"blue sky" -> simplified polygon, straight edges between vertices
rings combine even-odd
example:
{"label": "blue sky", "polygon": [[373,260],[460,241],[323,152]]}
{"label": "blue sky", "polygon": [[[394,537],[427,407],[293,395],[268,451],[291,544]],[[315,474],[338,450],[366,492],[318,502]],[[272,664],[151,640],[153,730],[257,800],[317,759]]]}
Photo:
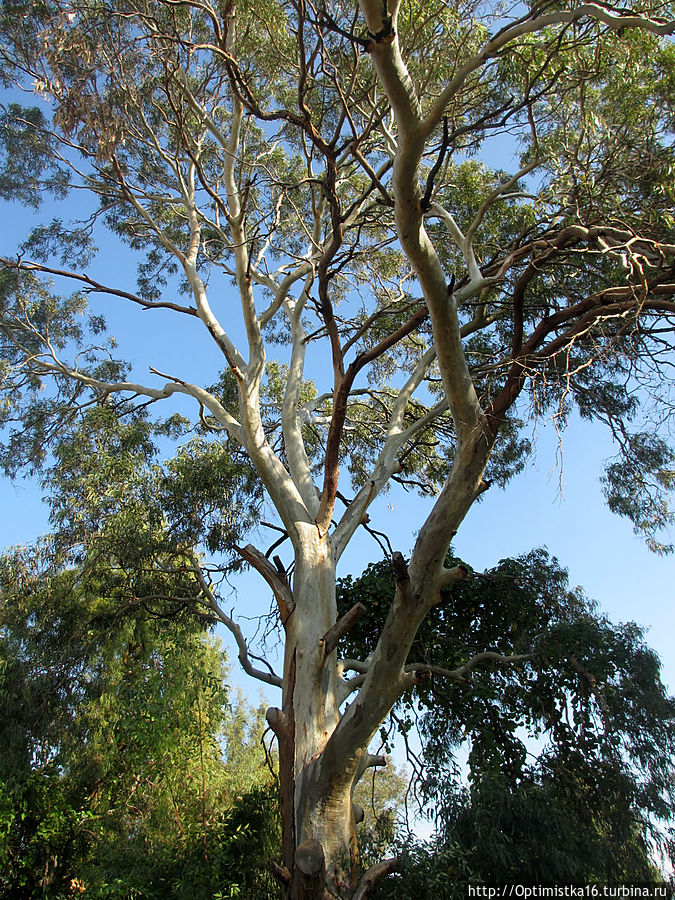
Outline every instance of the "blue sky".
{"label": "blue sky", "polygon": [[[664,680],[675,693],[675,634],[674,559],[658,557],[649,552],[628,521],[612,516],[604,503],[599,478],[604,461],[616,452],[602,427],[573,419],[560,439],[550,421],[538,421],[531,434],[536,449],[525,470],[503,490],[493,486],[470,512],[454,541],[455,551],[477,571],[495,566],[500,559],[544,546],[569,570],[571,586],[579,585],[614,622],[634,621],[647,629],[646,640],[661,656]],[[224,360],[197,321],[163,311],[145,312],[119,299],[91,295],[92,311],[105,313],[111,333],[119,339],[119,355],[133,363],[138,379],[152,381],[148,365],[205,385],[215,381]],[[48,529],[47,515],[36,480],[0,480],[0,546],[31,542]],[[377,500],[371,511],[372,526],[388,534],[394,548],[407,555],[432,501],[395,490]],[[224,606],[244,616],[241,627],[252,634],[256,624],[245,619],[266,612],[270,605],[270,592],[255,573],[248,573],[234,584]],[[101,237],[99,253],[91,272],[99,280],[134,291],[136,262],[114,244]],[[37,216],[14,204],[6,204],[0,212],[11,225],[0,244],[0,254],[13,252],[33,224],[47,221],[59,211],[49,203]],[[341,562],[341,574],[357,574],[370,562],[381,557],[381,550],[364,531],[356,536]],[[235,647],[224,629],[219,632],[228,647],[233,681],[245,689],[254,703],[262,686],[244,676],[237,668]],[[223,275],[215,275],[212,289],[221,296],[229,290]],[[278,703],[277,691],[263,690],[268,702]],[[263,530],[257,543],[262,547],[273,539]],[[401,763],[400,751],[394,757]]]}

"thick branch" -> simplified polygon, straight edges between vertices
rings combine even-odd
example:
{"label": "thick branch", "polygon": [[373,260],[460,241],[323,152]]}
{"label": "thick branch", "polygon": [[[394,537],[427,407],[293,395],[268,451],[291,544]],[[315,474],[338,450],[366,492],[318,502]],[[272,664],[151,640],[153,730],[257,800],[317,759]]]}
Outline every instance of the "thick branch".
{"label": "thick branch", "polygon": [[[567,347],[577,335],[590,329],[601,320],[620,316],[632,311],[641,316],[651,313],[664,313],[675,314],[675,301],[667,299],[675,295],[675,284],[659,284],[649,287],[647,297],[639,287],[630,285],[605,289],[577,304],[560,310],[542,319],[522,347],[518,356],[513,360],[503,388],[493,401],[488,413],[494,431],[501,418],[519,395],[535,362],[549,358]],[[546,343],[548,337],[562,327],[563,333]]]}
{"label": "thick branch", "polygon": [[368,483],[361,488],[354,500],[345,511],[333,535],[333,543],[337,560],[341,555],[370,505],[393,474],[401,468],[396,456],[404,444],[414,439],[415,435],[427,427],[447,409],[447,401],[443,400],[407,428],[403,427],[405,414],[408,402],[422,383],[436,356],[436,349],[432,347],[423,354],[409,378],[399,391],[392,408],[386,438]]}
{"label": "thick branch", "polygon": [[397,870],[400,862],[399,857],[391,857],[383,860],[371,866],[363,876],[360,881],[356,891],[353,896],[353,900],[364,900],[374,889],[378,880],[387,875]]}
{"label": "thick branch", "polygon": [[517,654],[506,656],[495,651],[485,651],[475,655],[467,662],[453,671],[453,677],[462,677],[467,675],[475,668],[485,662],[490,662],[502,665],[509,665],[524,662],[531,661],[535,658],[535,654]]}
{"label": "thick branch", "polygon": [[533,13],[504,28],[496,35],[475,55],[461,66],[441,94],[424,121],[424,130],[427,135],[431,133],[441,120],[451,99],[458,93],[470,75],[499,53],[509,43],[521,36],[541,31],[550,26],[571,24],[584,18],[595,19],[615,30],[627,28],[638,28],[659,35],[667,35],[675,33],[675,23],[671,21],[658,21],[637,15],[617,15],[594,3],[584,4],[569,12],[557,11],[542,15]]}
{"label": "thick branch", "polygon": [[354,778],[354,787],[355,787],[369,768],[384,767],[387,765],[387,757],[381,754],[372,754],[366,751],[362,756]]}
{"label": "thick branch", "polygon": [[[287,382],[282,407],[282,427],[287,461],[290,473],[301,495],[310,516],[315,517],[319,508],[319,501],[312,476],[311,467],[304,442],[298,413],[303,382],[305,359],[307,345],[305,329],[302,320],[302,313],[313,282],[313,269],[310,267],[306,274],[305,283],[299,301],[287,301],[286,308],[291,326],[292,349]],[[318,241],[320,227],[320,219],[317,215],[315,219],[314,234]]]}
{"label": "thick branch", "polygon": [[536,658],[534,654],[525,654],[505,656],[494,651],[485,651],[474,656],[466,663],[452,670],[432,665],[422,664],[413,664],[405,666],[405,671],[412,676],[409,686],[413,685],[422,678],[432,675],[446,678],[459,683],[466,683],[468,674],[479,665],[488,662],[500,665],[510,665],[522,662],[531,661]]}
{"label": "thick branch", "polygon": [[338,461],[342,436],[346,419],[349,395],[355,379],[359,372],[367,365],[384,354],[415,330],[427,318],[427,310],[423,308],[416,311],[406,322],[376,345],[358,356],[350,365],[342,377],[334,399],[333,412],[327,440],[324,485],[317,522],[320,531],[325,532],[331,520],[338,488]]}
{"label": "thick branch", "polygon": [[324,654],[327,657],[335,650],[339,642],[367,612],[366,606],[361,603],[357,603],[328,630],[322,639],[324,646]]}
{"label": "thick branch", "polygon": [[[397,232],[406,256],[414,268],[430,313],[435,344],[444,387],[459,440],[479,428],[487,427],[463,352],[455,296],[448,296],[446,280],[441,263],[424,227],[422,201],[419,183],[419,171],[426,138],[421,127],[421,112],[415,90],[400,53],[398,38],[394,36],[392,40],[377,42],[371,48],[371,55],[379,77],[396,116],[399,134],[393,176]],[[386,24],[381,5],[372,0],[361,0],[361,7],[372,32],[374,22],[379,22],[380,29]],[[395,16],[392,29],[395,35]]]}
{"label": "thick branch", "polygon": [[294,608],[294,603],[292,593],[287,581],[264,555],[253,546],[249,544],[242,548],[237,546],[237,552],[259,572],[272,589],[277,603],[282,624],[286,623]]}

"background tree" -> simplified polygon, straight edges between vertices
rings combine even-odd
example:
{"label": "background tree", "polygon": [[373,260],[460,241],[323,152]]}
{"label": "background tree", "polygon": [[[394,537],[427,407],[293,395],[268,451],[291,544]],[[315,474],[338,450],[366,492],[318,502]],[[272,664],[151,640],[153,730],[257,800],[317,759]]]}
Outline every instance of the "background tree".
{"label": "background tree", "polygon": [[[116,3],[6,0],[2,4],[0,65],[6,86],[35,91],[49,103],[26,108],[11,93],[3,111],[1,195],[35,206],[46,192],[71,200],[70,187],[93,203],[76,224],[44,223],[2,261],[4,421],[10,429],[3,457],[7,471],[42,463],[53,439],[63,439],[93,407],[132,423],[155,401],[186,397],[193,401],[205,474],[242,462],[262,483],[291,549],[287,558],[229,542],[229,502],[207,509],[214,528],[205,535],[182,493],[172,521],[136,525],[133,545],[159,527],[173,539],[169,566],[183,574],[184,594],[232,630],[246,672],[282,689],[282,703],[267,713],[279,745],[284,866],[277,873],[289,897],[363,897],[393,860],[361,875],[351,797],[355,781],[375,761],[367,749],[386,714],[420,676],[406,661],[417,631],[445,588],[468,575],[464,566],[444,566],[450,540],[476,499],[526,464],[529,450],[520,425],[530,414],[566,417],[571,407],[610,426],[623,459],[605,474],[609,502],[663,552],[662,529],[673,519],[665,498],[673,485],[672,452],[653,428],[670,422],[667,360],[673,325],[672,149],[668,101],[672,86],[672,21],[660,3],[533,4],[510,12],[473,2],[424,4],[362,0],[356,5],[270,0],[261,4],[126,0]],[[335,648],[363,607],[337,620],[335,568],[376,497],[395,481],[435,495],[406,567],[399,556],[395,596],[371,658],[351,662],[362,679],[347,681]],[[253,657],[192,541],[195,534],[256,567],[275,595],[286,644],[282,674]],[[135,305],[149,342],[165,312],[182,322],[180,354],[147,377],[118,361],[102,333],[102,319],[84,312],[87,292]],[[102,283],[90,265],[94,241],[106,229],[139,261],[138,285]],[[514,137],[503,171],[489,170],[472,157],[496,135]],[[192,358],[205,356],[197,330],[218,355],[211,376],[193,375]],[[66,297],[44,280],[48,275],[82,290]],[[523,654],[488,659],[509,668]],[[137,594],[151,596],[159,568]],[[475,655],[461,663],[475,669],[487,659]]]}
{"label": "background tree", "polygon": [[[57,449],[54,467],[44,475],[56,530],[33,549],[8,549],[0,560],[0,617],[3,833],[2,896],[69,896],[81,891],[92,897],[212,896],[257,885],[260,897],[275,895],[269,883],[268,858],[278,852],[271,776],[260,743],[265,714],[225,690],[228,672],[224,650],[207,629],[213,622],[195,602],[186,537],[198,526],[206,542],[225,541],[226,517],[220,514],[216,533],[209,512],[232,499],[237,488],[237,468],[224,456],[218,460],[197,441],[183,447],[178,457],[161,467],[156,461],[156,430],[141,417],[123,426],[109,410],[98,408]],[[166,510],[181,502],[191,492],[187,515],[167,517]]]}
{"label": "background tree", "polygon": [[252,710],[243,700],[229,701],[225,686],[227,674],[223,649],[195,617],[180,613],[169,628],[163,619],[119,609],[104,578],[90,578],[85,566],[57,571],[46,544],[34,552],[16,550],[2,557],[0,619],[2,678],[0,789],[3,803],[0,886],[4,897],[71,897],[80,893],[93,897],[209,897],[256,890],[259,898],[276,894],[269,882],[268,861],[278,851],[272,781],[260,743],[265,712]]}
{"label": "background tree", "polygon": [[[383,882],[376,896],[460,896],[468,883],[572,884],[616,880],[658,880],[654,854],[660,850],[672,863],[673,773],[675,730],[675,699],[669,697],[659,677],[660,663],[635,624],[613,626],[578,589],[570,590],[567,572],[543,550],[512,560],[502,560],[495,569],[449,588],[422,626],[410,650],[409,667],[428,674],[393,710],[391,727],[405,735],[416,729],[422,742],[416,789],[419,803],[435,812],[437,831],[432,845],[406,845],[401,876]],[[395,571],[387,560],[370,566],[360,577],[338,582],[338,608],[349,609],[356,597],[367,598],[368,612],[344,640],[345,656],[368,656],[395,589]],[[505,670],[466,666],[464,659],[521,655],[521,665]],[[457,766],[466,744],[468,785]]]}

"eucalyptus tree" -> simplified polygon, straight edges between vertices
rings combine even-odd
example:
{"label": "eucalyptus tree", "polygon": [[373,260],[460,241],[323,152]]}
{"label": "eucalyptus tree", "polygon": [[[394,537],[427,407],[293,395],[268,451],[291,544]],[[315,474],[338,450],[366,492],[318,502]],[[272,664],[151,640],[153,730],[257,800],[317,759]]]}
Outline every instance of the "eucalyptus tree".
{"label": "eucalyptus tree", "polygon": [[[444,566],[449,542],[476,499],[526,465],[530,447],[520,429],[530,415],[567,416],[572,407],[609,425],[624,458],[605,475],[609,502],[662,550],[659,534],[672,518],[664,496],[673,485],[672,454],[653,426],[669,424],[668,361],[673,323],[672,144],[669,139],[673,22],[659,2],[498,4],[360,0],[359,5],[302,0],[41,1],[4,0],[0,60],[8,95],[3,114],[2,196],[34,207],[48,191],[63,202],[89,197],[84,221],[44,223],[2,259],[4,419],[10,430],[3,458],[8,470],[40,463],[53,440],[96,403],[122,415],[176,397],[191,401],[204,442],[247,456],[265,490],[293,559],[229,544],[273,590],[285,644],[282,673],[254,657],[195,547],[188,542],[180,570],[190,569],[195,600],[233,632],[245,671],[282,691],[281,703],[266,714],[279,743],[284,864],[276,873],[288,897],[364,897],[395,859],[360,873],[351,791],[363,771],[381,761],[367,747],[389,709],[427,670],[406,660],[415,634],[445,588],[468,575],[463,565]],[[407,565],[397,556],[397,586],[387,618],[369,659],[339,659],[336,645],[363,610],[359,605],[337,618],[335,568],[380,493],[397,483],[433,496]],[[85,298],[92,294],[129,304],[130,327],[153,337],[169,311],[182,326],[179,358],[164,372],[149,358],[150,375],[128,369],[105,343],[100,315],[85,317]],[[117,282],[105,282],[88,258],[104,229],[129,251]],[[186,372],[193,356],[206,356],[208,341],[224,367],[199,383]],[[477,156],[491,147],[504,161],[491,170]],[[37,95],[31,106],[18,103],[20,87]],[[527,653],[489,660],[512,667]],[[132,262],[139,262],[136,288],[125,277]],[[63,297],[47,278],[77,289]]]}

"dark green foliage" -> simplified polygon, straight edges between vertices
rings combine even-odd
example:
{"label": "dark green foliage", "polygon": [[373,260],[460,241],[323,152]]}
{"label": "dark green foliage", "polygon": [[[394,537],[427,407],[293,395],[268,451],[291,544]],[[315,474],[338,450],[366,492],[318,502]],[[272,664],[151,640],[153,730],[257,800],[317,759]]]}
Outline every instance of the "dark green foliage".
{"label": "dark green foliage", "polygon": [[[11,477],[23,469],[33,473],[43,467],[51,449],[61,440],[70,436],[82,423],[82,413],[93,405],[83,386],[54,369],[51,376],[27,371],[22,364],[26,356],[53,364],[55,353],[67,346],[76,347],[80,355],[81,369],[95,378],[123,379],[128,368],[111,354],[115,342],[100,338],[106,326],[101,318],[86,315],[86,298],[80,291],[65,297],[53,291],[31,273],[5,267],[0,274],[0,392],[4,395],[0,404],[0,426],[4,427],[0,447],[0,468]],[[123,405],[119,412],[130,411]]]}
{"label": "dark green foliage", "polygon": [[[7,107],[0,105],[0,199],[18,201],[35,209],[39,208],[48,193],[63,198],[69,189],[70,177],[66,167],[55,160],[58,142],[50,133],[48,121],[37,107],[25,108],[16,103],[9,103]],[[0,63],[0,80],[2,75]]]}
{"label": "dark green foliage", "polygon": [[134,568],[139,578],[151,577],[150,570],[158,558],[193,554],[200,544],[231,559],[235,542],[256,522],[261,487],[251,465],[232,456],[226,443],[196,436],[179,448],[174,457],[160,464],[158,443],[181,434],[185,423],[178,417],[157,423],[132,410],[120,420],[120,410],[105,405],[96,407],[82,417],[76,429],[60,439],[55,455],[55,463],[44,478],[60,548],[85,546],[93,562],[99,546],[107,564],[113,559],[127,573]]}
{"label": "dark green foliage", "polygon": [[374,895],[380,900],[437,900],[459,900],[466,897],[468,885],[529,885],[552,886],[639,882],[665,885],[664,878],[652,861],[652,849],[645,835],[640,814],[632,804],[627,774],[617,766],[600,766],[578,754],[574,760],[543,759],[517,785],[493,778],[469,789],[457,788],[446,793],[443,820],[434,838],[426,844],[411,837],[400,845],[401,872],[382,883]]}
{"label": "dark green foliage", "polygon": [[[259,897],[272,897],[266,867],[278,844],[272,788],[259,744],[262,716],[227,698],[223,649],[185,612],[169,623],[148,615],[140,605],[120,615],[106,589],[102,567],[55,570],[47,544],[36,551],[5,554],[0,563],[0,895],[7,898],[70,897],[81,891],[91,898],[176,897],[254,896],[252,884],[268,885]],[[237,746],[230,745],[231,722],[243,715],[249,723],[236,731]]]}
{"label": "dark green foliage", "polygon": [[181,422],[151,423],[137,410],[122,419],[107,405],[91,408],[59,439],[54,466],[44,474],[55,532],[32,548],[9,549],[0,562],[0,896],[67,898],[80,891],[91,898],[176,897],[254,896],[252,883],[262,884],[260,898],[271,897],[266,866],[278,843],[270,777],[259,742],[263,718],[226,693],[224,651],[206,630],[196,571],[199,544],[224,552],[223,569],[240,528],[248,527],[256,515],[257,484],[249,468],[233,461],[223,443],[194,438],[172,460],[160,465],[157,443],[181,430]]}
{"label": "dark green foliage", "polygon": [[[201,628],[218,610],[207,585],[237,568],[236,541],[257,522],[262,493],[256,474],[221,435],[243,436],[269,487],[287,461],[297,487],[299,433],[309,462],[300,494],[328,461],[321,505],[330,499],[333,435],[351,488],[379,484],[381,450],[400,433],[395,480],[433,496],[447,482],[464,413],[452,395],[472,382],[486,418],[474,417],[475,436],[494,426],[496,442],[484,478],[501,486],[524,467],[531,451],[526,424],[543,415],[563,424],[573,410],[607,425],[621,448],[604,481],[611,509],[629,518],[658,553],[671,549],[657,537],[672,521],[673,453],[654,430],[668,431],[667,351],[672,349],[673,200],[673,44],[647,29],[586,15],[548,26],[536,17],[557,7],[410,0],[401,10],[396,34],[408,72],[399,89],[415,89],[424,116],[450,83],[457,90],[410,142],[398,107],[400,149],[388,131],[393,71],[382,86],[364,48],[366,24],[354,4],[243,0],[232,3],[5,1],[0,6],[0,81],[48,99],[45,113],[10,102],[0,108],[0,198],[37,208],[45,193],[62,200],[71,188],[89,200],[84,223],[58,217],[34,229],[0,273],[0,464],[7,473],[44,471],[56,535],[33,553],[9,553],[2,562],[6,767],[1,802],[8,891],[67,893],[73,872],[89,896],[183,896],[256,891],[251,873],[270,846],[257,840],[272,815],[264,795],[233,806],[215,735],[224,728],[222,681]],[[405,875],[417,896],[445,891],[449,877],[587,878],[647,871],[652,824],[672,814],[673,703],[658,680],[658,662],[633,626],[612,627],[567,581],[558,565],[539,552],[454,588],[432,612],[412,646],[409,662],[454,671],[485,651],[526,659],[484,663],[447,681],[430,669],[396,712],[402,732],[410,729],[420,709],[428,773],[419,790],[438,810],[437,861],[411,846]],[[138,267],[138,296],[110,286],[117,298],[194,317],[174,296],[186,293],[230,366],[208,399],[179,372],[137,385],[81,293],[62,296],[37,275],[90,264],[98,228]],[[343,644],[349,656],[372,652],[394,590],[391,572],[374,568],[340,588],[340,607],[367,601],[370,613]],[[230,329],[232,280],[244,303],[248,366],[224,340],[204,304]],[[151,403],[188,393],[200,415],[194,430],[180,417],[150,418]],[[406,215],[421,208],[434,246],[404,258]],[[327,426],[352,367],[384,340],[388,349],[360,371],[326,442]],[[471,787],[458,794],[449,752],[467,740]],[[294,394],[285,389],[308,347],[321,372]],[[449,361],[433,355],[458,326],[465,350]],[[475,160],[494,136],[508,139],[494,168]],[[418,192],[404,190],[407,151],[419,153]],[[267,361],[258,343],[256,317],[266,333],[282,357]],[[492,37],[522,13],[521,25],[498,51]],[[435,282],[433,334],[419,291]],[[292,305],[298,315],[292,364],[287,352]],[[387,343],[413,314],[415,328],[393,346]],[[634,10],[661,19],[664,8],[649,0]],[[67,275],[88,290],[105,291],[86,274]],[[511,179],[517,156],[538,166]],[[278,467],[262,465],[263,434]],[[291,537],[290,506],[274,500]],[[373,858],[392,837],[373,833]],[[414,395],[394,413],[405,380]],[[532,739],[543,742],[536,762],[527,755]],[[333,365],[316,345],[328,337]],[[651,420],[638,391],[655,400]],[[183,444],[161,461],[168,440]],[[245,412],[260,397],[260,418]],[[537,834],[552,821],[550,843]],[[256,860],[236,873],[239,857]]]}
{"label": "dark green foliage", "polygon": [[614,512],[626,517],[633,522],[636,533],[643,532],[651,549],[659,553],[672,552],[672,545],[665,545],[654,536],[673,521],[673,513],[661,495],[663,491],[671,490],[675,484],[675,453],[656,435],[649,432],[626,436],[621,459],[607,466],[604,482],[604,489],[610,509]]}
{"label": "dark green foliage", "polygon": [[496,777],[486,780],[468,790],[456,787],[446,789],[441,824],[433,840],[424,844],[411,837],[401,845],[401,873],[383,882],[374,896],[394,900],[408,898],[454,900],[466,897],[468,884],[509,884],[549,886],[644,882],[666,884],[652,859],[653,848],[646,835],[643,818],[633,803],[630,779],[620,765],[600,764],[577,753],[564,759],[543,756],[517,784]]}
{"label": "dark green foliage", "polygon": [[[487,575],[476,575],[448,590],[421,628],[408,661],[454,670],[482,651],[531,655],[532,659],[512,664],[484,663],[459,683],[435,674],[425,679],[397,710],[398,726],[408,730],[418,718],[426,768],[418,788],[423,802],[434,805],[438,831],[435,845],[407,847],[404,890],[400,876],[393,876],[381,896],[427,896],[419,885],[421,871],[435,887],[428,896],[453,896],[451,886],[457,882],[567,883],[656,877],[650,854],[656,843],[665,848],[663,823],[671,821],[674,813],[675,704],[660,681],[658,657],[644,644],[641,630],[633,624],[613,626],[579,590],[570,591],[566,572],[542,550],[514,560],[504,560]],[[389,563],[371,564],[361,578],[342,580],[338,599],[343,610],[360,600],[369,610],[345,640],[345,656],[364,656],[370,652],[393,595],[396,580]],[[454,753],[468,741],[468,788],[459,784]]]}
{"label": "dark green foliage", "polygon": [[457,806],[444,824],[444,841],[465,848],[469,869],[476,878],[495,883],[586,883],[596,881],[657,880],[660,874],[651,859],[651,847],[643,811],[638,808],[628,771],[617,761],[603,761],[586,756],[582,751],[562,752],[555,750],[539,759],[515,784],[500,778],[485,779],[457,800]]}
{"label": "dark green foliage", "polygon": [[465,848],[447,843],[443,839],[435,838],[426,843],[418,841],[411,835],[397,846],[400,862],[397,873],[379,882],[373,895],[378,900],[464,900],[467,895],[467,884],[482,883],[470,869]]}
{"label": "dark green foliage", "polygon": [[22,254],[29,254],[35,259],[46,262],[56,260],[72,269],[86,266],[98,248],[94,247],[89,228],[66,228],[63,222],[58,219],[53,219],[49,224],[36,227],[22,245],[21,250]]}

